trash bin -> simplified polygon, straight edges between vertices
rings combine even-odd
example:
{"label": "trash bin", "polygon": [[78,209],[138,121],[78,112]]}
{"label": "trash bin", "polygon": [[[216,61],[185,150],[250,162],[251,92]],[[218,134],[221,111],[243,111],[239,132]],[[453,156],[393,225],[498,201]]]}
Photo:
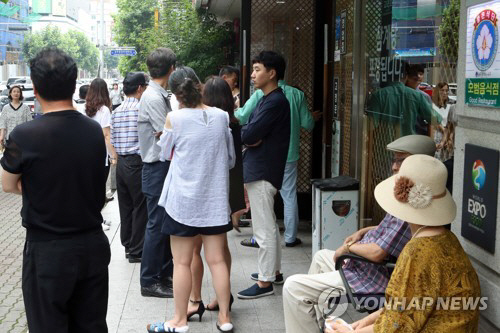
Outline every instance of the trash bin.
{"label": "trash bin", "polygon": [[312,188],[312,254],[314,255],[318,250],[327,248],[335,251],[343,242],[345,238],[357,231],[358,227],[359,203],[359,181],[348,176],[338,176],[338,177],[326,179],[315,179],[311,180]]}

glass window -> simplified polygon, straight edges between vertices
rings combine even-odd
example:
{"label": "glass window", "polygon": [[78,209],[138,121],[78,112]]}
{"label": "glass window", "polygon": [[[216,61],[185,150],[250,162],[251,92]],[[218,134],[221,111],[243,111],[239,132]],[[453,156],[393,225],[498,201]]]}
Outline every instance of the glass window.
{"label": "glass window", "polygon": [[444,162],[453,156],[454,120],[454,104],[456,100],[456,68],[458,44],[458,23],[460,0],[381,0],[377,1],[363,0],[361,16],[361,50],[363,66],[361,77],[366,122],[364,143],[366,150],[363,163],[366,174],[366,200],[369,204],[365,211],[366,216],[373,217],[375,221],[379,221],[383,213],[376,203],[369,201],[377,182],[391,175],[390,154],[386,149],[386,145],[401,136],[412,134],[423,134],[433,138],[438,149],[436,156]]}

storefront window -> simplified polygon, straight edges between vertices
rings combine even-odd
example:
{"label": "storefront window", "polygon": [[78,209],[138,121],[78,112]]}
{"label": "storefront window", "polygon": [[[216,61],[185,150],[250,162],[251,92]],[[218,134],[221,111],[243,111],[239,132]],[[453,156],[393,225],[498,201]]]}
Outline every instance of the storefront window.
{"label": "storefront window", "polygon": [[361,81],[365,115],[364,130],[364,143],[363,176],[366,184],[364,216],[378,222],[384,213],[372,199],[373,190],[376,184],[390,175],[390,155],[386,148],[387,144],[403,135],[420,134],[432,136],[441,151],[436,156],[444,161],[452,158],[454,133],[448,133],[454,130],[454,104],[456,100],[456,65],[458,45],[458,34],[459,0],[382,0],[378,1],[364,0],[361,7],[361,39],[360,48],[362,55]]}

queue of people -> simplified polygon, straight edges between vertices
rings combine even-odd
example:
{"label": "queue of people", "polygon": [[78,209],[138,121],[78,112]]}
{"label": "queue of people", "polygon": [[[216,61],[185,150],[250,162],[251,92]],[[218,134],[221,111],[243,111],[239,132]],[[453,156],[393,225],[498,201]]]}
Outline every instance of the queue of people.
{"label": "queue of people", "polygon": [[[437,86],[434,111],[419,103],[418,108],[430,118],[438,119],[433,138],[423,135],[405,135],[386,146],[393,155],[391,176],[375,188],[375,199],[387,213],[379,225],[362,229],[347,238],[337,250],[325,249],[315,254],[308,272],[284,278],[281,268],[281,239],[274,211],[274,197],[280,189],[285,202],[285,245],[298,246],[295,188],[299,127],[311,129],[321,114],[308,112],[303,93],[283,82],[286,66],[284,58],[274,51],[262,51],[253,60],[252,79],[258,91],[244,108],[234,112],[239,100],[230,67],[202,83],[192,68],[176,65],[176,55],[168,48],[157,48],[147,58],[150,80],[141,72],[127,73],[123,83],[124,101],[118,105],[110,95],[104,80],[96,78],[89,86],[80,88],[80,100],[75,111],[72,98],[76,85],[77,68],[74,60],[58,49],[46,48],[30,61],[31,76],[44,116],[28,122],[22,111],[9,116],[22,108],[22,91],[16,87],[11,88],[9,109],[2,111],[0,138],[4,145],[2,184],[5,191],[23,195],[22,225],[27,229],[25,250],[23,254],[23,293],[30,332],[106,332],[108,285],[109,244],[103,232],[101,211],[105,201],[105,184],[111,164],[117,164],[117,188],[121,224],[120,239],[129,263],[141,263],[140,280],[142,297],[174,298],[175,312],[167,321],[146,324],[147,332],[188,332],[188,320],[196,315],[201,322],[204,311],[219,311],[215,325],[220,332],[232,332],[231,254],[228,247],[227,232],[238,227],[240,214],[247,206],[244,193],[246,188],[252,213],[252,224],[255,241],[259,246],[257,261],[258,272],[248,277],[256,283],[236,294],[239,299],[254,299],[274,294],[273,284],[282,284],[286,332],[321,332],[325,319],[317,310],[319,296],[328,288],[346,289],[334,264],[342,254],[353,253],[377,263],[389,258],[398,259],[393,273],[367,262],[348,262],[343,269],[349,286],[359,293],[385,292],[387,299],[401,298],[480,297],[480,285],[475,271],[456,237],[446,228],[455,218],[456,206],[447,188],[448,172],[444,164],[434,157],[437,148],[447,159],[456,121],[447,100],[445,83]],[[444,331],[477,332],[479,310],[444,311],[430,305],[424,308],[384,308],[351,325],[355,332],[439,332]],[[205,306],[201,297],[203,271],[202,246],[212,276],[216,299]],[[324,332],[348,332],[345,325],[335,323]],[[424,98],[400,84],[396,88],[420,101]],[[382,92],[377,95],[379,107],[389,101],[392,97]],[[179,107],[172,108],[173,97]]]}

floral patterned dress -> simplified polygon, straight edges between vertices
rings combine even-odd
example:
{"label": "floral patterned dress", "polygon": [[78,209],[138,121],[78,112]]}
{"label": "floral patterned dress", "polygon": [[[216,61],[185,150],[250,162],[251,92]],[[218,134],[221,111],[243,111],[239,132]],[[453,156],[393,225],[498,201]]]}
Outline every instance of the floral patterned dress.
{"label": "floral patterned dress", "polygon": [[374,325],[374,332],[378,333],[401,332],[456,332],[473,333],[478,332],[479,308],[465,310],[461,302],[458,308],[453,308],[453,298],[475,299],[480,297],[480,287],[478,277],[464,250],[453,233],[447,230],[442,234],[430,237],[415,238],[408,242],[398,259],[397,263],[386,290],[386,306]]}

